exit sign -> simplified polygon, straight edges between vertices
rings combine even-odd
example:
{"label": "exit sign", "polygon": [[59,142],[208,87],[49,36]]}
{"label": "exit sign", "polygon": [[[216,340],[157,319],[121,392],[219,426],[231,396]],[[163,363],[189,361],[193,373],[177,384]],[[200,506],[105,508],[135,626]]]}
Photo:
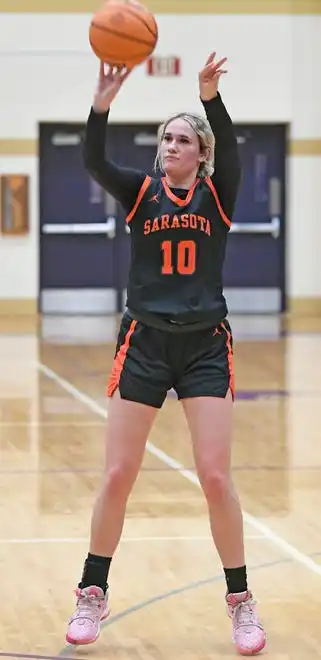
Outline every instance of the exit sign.
{"label": "exit sign", "polygon": [[157,76],[162,77],[179,76],[181,73],[181,61],[179,57],[173,56],[151,56],[147,61],[147,72],[149,76]]}

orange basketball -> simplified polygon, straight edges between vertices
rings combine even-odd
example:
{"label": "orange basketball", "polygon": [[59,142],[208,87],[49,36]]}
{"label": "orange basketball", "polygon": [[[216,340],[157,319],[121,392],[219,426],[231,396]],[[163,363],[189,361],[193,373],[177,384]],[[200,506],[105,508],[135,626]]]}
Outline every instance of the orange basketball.
{"label": "orange basketball", "polygon": [[101,61],[113,65],[123,65],[130,68],[139,64],[146,60],[154,50],[158,39],[158,30],[155,18],[146,8],[137,3],[125,0],[121,2],[116,0],[109,0],[92,18],[89,31],[89,40],[93,51]]}

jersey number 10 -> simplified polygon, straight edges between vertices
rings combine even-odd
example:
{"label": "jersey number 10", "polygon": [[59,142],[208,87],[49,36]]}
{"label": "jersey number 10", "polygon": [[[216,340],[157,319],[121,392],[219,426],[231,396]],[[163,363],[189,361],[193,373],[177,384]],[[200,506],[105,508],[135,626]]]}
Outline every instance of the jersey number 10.
{"label": "jersey number 10", "polygon": [[[162,266],[162,275],[173,275],[174,272],[183,275],[190,275],[194,273],[196,268],[196,245],[194,241],[190,240],[186,240],[180,241],[175,247],[178,248],[173,250],[172,241],[166,240],[161,245],[163,261]],[[172,253],[176,252],[176,254]]]}

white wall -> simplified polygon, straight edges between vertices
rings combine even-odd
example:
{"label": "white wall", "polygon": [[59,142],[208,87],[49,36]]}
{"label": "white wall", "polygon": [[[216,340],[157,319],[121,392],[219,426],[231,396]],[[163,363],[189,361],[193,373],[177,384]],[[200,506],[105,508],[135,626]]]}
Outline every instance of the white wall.
{"label": "white wall", "polygon": [[300,156],[291,158],[289,162],[289,177],[290,187],[288,205],[288,233],[287,246],[288,260],[287,277],[288,281],[287,292],[291,298],[321,297],[321,259],[320,255],[321,235],[321,219],[320,215],[321,203],[321,157]]}
{"label": "white wall", "polygon": [[[183,58],[183,77],[163,79],[160,86],[159,78],[147,77],[144,65],[137,68],[115,104],[113,115],[117,113],[117,120],[159,120],[169,112],[182,108],[198,107],[197,74],[210,51],[215,47],[219,55],[228,56],[230,72],[222,85],[223,93],[236,121],[287,121],[291,119],[292,104],[291,75],[291,21],[289,17],[195,16],[162,16],[158,18],[160,37],[157,54],[177,54]],[[36,137],[38,120],[84,120],[90,103],[98,68],[98,59],[92,54],[88,41],[89,16],[79,15],[58,16],[32,15],[16,16],[6,14],[0,23],[0,34],[2,90],[1,117],[6,123],[6,132],[13,136]],[[178,39],[177,27],[179,23],[183,38]],[[270,42],[273,33],[273,50]]]}
{"label": "white wall", "polygon": [[[321,31],[321,16],[228,16],[220,15],[186,16],[158,16],[160,39],[156,53],[179,55],[183,63],[182,77],[172,79],[149,78],[143,65],[133,73],[114,105],[111,118],[118,121],[153,121],[162,119],[166,114],[181,108],[199,109],[197,73],[209,52],[215,48],[219,56],[229,56],[229,73],[222,82],[221,89],[224,99],[235,122],[290,122],[292,138],[321,138],[321,79],[316,65],[321,59],[320,35]],[[98,68],[98,61],[91,52],[88,41],[89,15],[18,15],[2,14],[0,22],[0,75],[1,93],[0,116],[0,138],[37,138],[39,121],[85,121],[90,105]],[[296,157],[290,159],[288,181],[288,293],[292,296],[321,296],[321,261],[317,255],[316,238],[321,238],[319,221],[321,157]],[[29,172],[32,178],[32,198],[31,202],[32,234],[24,239],[0,239],[0,297],[36,297],[38,293],[38,232],[37,157],[1,157],[0,170]],[[10,276],[11,271],[20,273],[14,282]],[[183,37],[178,38],[177,24]]]}
{"label": "white wall", "polygon": [[[321,203],[321,155],[317,156],[294,156],[289,159],[288,218],[287,264],[288,268],[288,294],[292,297],[321,297],[321,261],[320,257],[321,231],[320,213]],[[292,104],[291,137],[297,139],[321,138],[321,77],[320,73],[321,51],[321,15],[296,17],[292,19],[292,75],[291,82]]]}

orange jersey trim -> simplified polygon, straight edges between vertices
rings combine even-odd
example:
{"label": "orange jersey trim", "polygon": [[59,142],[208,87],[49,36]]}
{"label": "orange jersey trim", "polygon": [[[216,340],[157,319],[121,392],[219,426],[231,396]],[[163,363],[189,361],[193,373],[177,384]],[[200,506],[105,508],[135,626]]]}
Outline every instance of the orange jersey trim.
{"label": "orange jersey trim", "polygon": [[211,191],[214,197],[220,214],[222,219],[226,225],[230,228],[232,224],[231,220],[227,217],[222,208],[217,192],[213,183],[210,177],[207,177],[205,180]]}
{"label": "orange jersey trim", "polygon": [[119,385],[121,375],[129,347],[131,337],[135,329],[137,323],[136,320],[133,320],[127,333],[126,334],[124,342],[120,347],[115,357],[107,388],[107,396],[111,397]]}
{"label": "orange jersey trim", "polygon": [[130,223],[133,218],[142,199],[146,191],[149,186],[151,181],[151,177],[150,176],[146,176],[137,196],[135,203],[132,209],[126,218],[126,224]]}
{"label": "orange jersey trim", "polygon": [[176,204],[181,207],[186,206],[191,200],[193,196],[195,188],[199,182],[200,179],[196,179],[193,185],[188,192],[186,198],[182,199],[176,196],[170,189],[166,181],[165,177],[162,178],[162,183],[167,196]]}

